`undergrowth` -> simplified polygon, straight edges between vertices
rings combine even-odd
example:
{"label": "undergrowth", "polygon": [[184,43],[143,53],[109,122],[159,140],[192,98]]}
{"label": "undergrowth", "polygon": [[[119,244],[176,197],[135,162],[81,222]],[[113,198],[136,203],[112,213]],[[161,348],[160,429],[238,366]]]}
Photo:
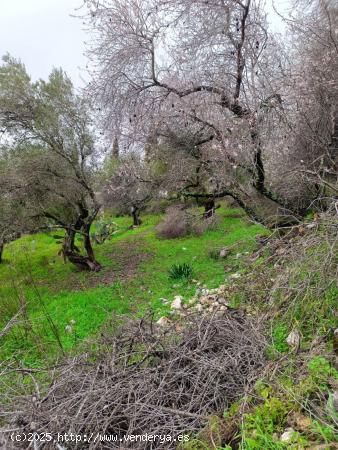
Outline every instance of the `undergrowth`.
{"label": "undergrowth", "polygon": [[[157,239],[155,226],[162,220],[162,216],[146,216],[142,226],[135,230],[129,230],[127,218],[114,219],[119,228],[112,238],[96,248],[98,259],[106,266],[102,272],[86,278],[57,257],[57,247],[53,238],[47,235],[27,236],[7,247],[5,255],[7,262],[0,270],[0,307],[4,321],[21,306],[26,308],[26,324],[14,327],[2,346],[2,356],[21,355],[25,364],[33,365],[61,353],[55,337],[58,333],[63,352],[77,352],[86,337],[95,335],[112,314],[126,317],[142,317],[150,308],[158,317],[170,313],[168,301],[178,294],[186,301],[195,294],[196,286],[192,274],[202,286],[212,288],[224,284],[226,297],[231,307],[240,309],[253,317],[264,317],[269,345],[266,352],[270,361],[266,370],[259,375],[255,388],[219,416],[213,416],[205,428],[180,447],[185,450],[237,448],[243,450],[277,449],[335,448],[338,419],[333,393],[338,390],[338,374],[334,365],[333,332],[337,325],[335,310],[338,296],[337,278],[338,256],[336,220],[328,214],[304,224],[301,231],[297,227],[282,235],[275,233],[267,239],[268,232],[261,226],[249,223],[235,210],[222,210],[218,210],[222,220],[218,229],[208,231],[201,236],[188,236],[176,239]],[[131,258],[143,255],[130,276],[126,276],[126,261]],[[291,331],[299,336],[299,346],[292,347],[286,342]],[[221,248],[228,248],[225,258],[220,257]],[[261,235],[261,245],[257,247],[256,235]],[[119,253],[126,256],[124,260],[115,256]]]}
{"label": "undergrowth", "polygon": [[[262,226],[248,223],[240,210],[219,208],[220,224],[218,230],[210,230],[198,237],[192,235],[176,239],[157,239],[155,226],[163,219],[161,215],[143,216],[143,225],[134,230],[129,229],[131,219],[127,217],[114,218],[117,228],[113,236],[100,245],[95,245],[96,258],[105,266],[101,272],[94,274],[79,272],[69,263],[65,264],[58,254],[60,246],[51,234],[37,234],[23,237],[5,247],[4,257],[5,263],[0,266],[0,320],[3,325],[23,306],[25,313],[25,328],[21,324],[12,328],[11,333],[2,342],[0,353],[2,358],[11,358],[14,353],[28,365],[35,365],[47,360],[53,360],[61,351],[55,335],[55,329],[60,337],[63,350],[67,352],[79,346],[82,340],[99,332],[102,325],[113,315],[125,315],[129,317],[140,317],[151,309],[159,316],[168,314],[170,308],[164,300],[170,300],[180,294],[186,301],[195,294],[196,285],[185,277],[174,280],[168,277],[168,272],[173,264],[188,264],[194,268],[194,278],[211,289],[225,281],[224,261],[211,261],[207,253],[215,247],[232,245],[239,241],[248,249],[255,247],[255,235],[267,232]],[[48,325],[47,316],[52,324],[52,328]],[[238,261],[233,260],[234,268]]]}

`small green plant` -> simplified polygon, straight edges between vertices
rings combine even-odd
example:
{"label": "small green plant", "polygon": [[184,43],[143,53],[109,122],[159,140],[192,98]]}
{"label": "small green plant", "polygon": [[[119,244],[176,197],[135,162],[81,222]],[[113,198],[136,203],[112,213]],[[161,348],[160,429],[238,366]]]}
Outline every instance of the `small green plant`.
{"label": "small green plant", "polygon": [[310,373],[316,384],[322,386],[320,387],[325,389],[327,386],[327,381],[329,377],[333,378],[338,379],[338,372],[330,363],[327,359],[321,356],[315,356],[308,364],[308,368]]}
{"label": "small green plant", "polygon": [[217,261],[220,259],[220,250],[216,249],[213,249],[209,251],[209,257],[214,260]]}
{"label": "small green plant", "polygon": [[274,397],[270,397],[269,389],[265,388],[260,391],[264,394],[265,399],[264,403],[258,406],[249,414],[245,414],[242,427],[243,441],[242,450],[255,450],[266,449],[277,450],[286,448],[285,444],[281,442],[276,442],[274,438],[274,433],[281,433],[284,429],[286,424],[288,409],[288,405],[283,403],[279,398]]}
{"label": "small green plant", "polygon": [[290,349],[289,348],[286,341],[288,334],[289,333],[288,326],[284,324],[276,324],[273,330],[273,343],[274,347],[277,351],[282,353],[286,352]]}
{"label": "small green plant", "polygon": [[115,234],[118,229],[116,222],[110,221],[106,221],[102,220],[96,224],[96,229],[94,234],[92,234],[92,238],[96,244],[103,244],[106,240],[110,239],[113,234]]}
{"label": "small green plant", "polygon": [[169,277],[176,280],[179,279],[188,279],[192,277],[193,273],[193,269],[191,265],[186,263],[182,263],[184,264],[173,264],[169,270]]}

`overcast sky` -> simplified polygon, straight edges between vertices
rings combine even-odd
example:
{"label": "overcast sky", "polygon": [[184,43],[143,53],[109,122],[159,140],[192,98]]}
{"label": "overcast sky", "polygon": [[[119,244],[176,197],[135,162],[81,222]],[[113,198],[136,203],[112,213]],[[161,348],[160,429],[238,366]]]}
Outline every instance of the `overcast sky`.
{"label": "overcast sky", "polygon": [[0,0],[0,56],[8,52],[13,56],[21,59],[26,66],[28,72],[34,80],[47,77],[53,67],[62,67],[72,79],[75,85],[79,86],[83,84],[80,78],[86,76],[85,71],[86,59],[83,54],[85,49],[84,44],[86,38],[81,19],[73,18],[70,14],[80,14],[82,11],[76,11],[82,4],[82,0]]}
{"label": "overcast sky", "polygon": [[[82,0],[0,0],[0,57],[8,52],[13,56],[22,60],[33,80],[40,78],[47,78],[53,66],[63,68],[71,78],[76,86],[81,87],[84,83],[82,79],[88,78],[85,71],[86,61],[84,54],[85,47],[84,42],[88,37],[84,31],[81,19],[71,17],[72,14],[82,14],[77,10],[82,4]],[[283,27],[282,22],[273,11],[272,0],[267,0],[268,19],[274,29],[282,31]],[[289,0],[275,0],[279,10],[283,11],[288,4]]]}

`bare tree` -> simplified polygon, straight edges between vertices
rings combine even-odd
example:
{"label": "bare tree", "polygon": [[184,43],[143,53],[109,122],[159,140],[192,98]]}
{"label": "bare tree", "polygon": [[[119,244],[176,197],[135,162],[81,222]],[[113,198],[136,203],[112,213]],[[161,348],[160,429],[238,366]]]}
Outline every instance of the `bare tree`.
{"label": "bare tree", "polygon": [[295,153],[298,157],[298,163],[295,168],[308,182],[314,190],[314,196],[320,199],[337,195],[338,191],[338,8],[334,1],[326,0],[312,0],[310,1],[297,1],[294,16],[290,18],[289,23],[290,29],[294,36],[292,50],[294,62],[291,81],[293,85],[293,101],[296,106],[292,119],[295,124],[292,128],[291,143],[297,149]]}
{"label": "bare tree", "polygon": [[[174,118],[183,129],[186,122],[192,120],[201,125],[212,134],[214,141],[223,153],[223,162],[227,167],[227,174],[232,172],[230,184],[228,178],[219,189],[218,195],[227,194],[234,196],[255,218],[270,223],[276,220],[281,211],[281,204],[266,185],[261,129],[262,117],[269,109],[282,108],[282,98],[271,83],[266,83],[260,72],[267,60],[267,34],[265,20],[259,2],[230,0],[193,1],[189,0],[154,0],[125,2],[117,0],[99,2],[86,0],[89,11],[89,25],[96,31],[96,39],[89,53],[95,62],[98,69],[90,86],[90,91],[101,104],[106,128],[113,133],[117,125],[122,131],[126,141],[144,149],[145,137],[154,126],[159,127]],[[242,155],[233,150],[232,144],[242,139],[246,155],[243,162]],[[245,183],[237,177],[238,166],[245,172]]]}
{"label": "bare tree", "polygon": [[103,192],[104,201],[107,206],[112,206],[123,212],[129,212],[133,219],[133,226],[137,226],[141,225],[140,213],[151,200],[158,197],[159,189],[161,183],[159,179],[152,170],[151,166],[146,163],[139,155],[132,154],[120,158],[119,163],[114,172],[108,179]]}

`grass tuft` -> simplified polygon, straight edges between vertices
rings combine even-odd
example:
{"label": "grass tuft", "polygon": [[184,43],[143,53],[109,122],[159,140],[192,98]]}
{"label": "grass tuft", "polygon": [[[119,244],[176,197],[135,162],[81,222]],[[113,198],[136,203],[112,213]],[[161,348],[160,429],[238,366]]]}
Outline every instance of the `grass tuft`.
{"label": "grass tuft", "polygon": [[193,269],[191,265],[186,263],[182,263],[184,264],[174,264],[170,267],[169,272],[169,276],[170,278],[175,280],[184,279],[188,279],[192,278],[193,274]]}

